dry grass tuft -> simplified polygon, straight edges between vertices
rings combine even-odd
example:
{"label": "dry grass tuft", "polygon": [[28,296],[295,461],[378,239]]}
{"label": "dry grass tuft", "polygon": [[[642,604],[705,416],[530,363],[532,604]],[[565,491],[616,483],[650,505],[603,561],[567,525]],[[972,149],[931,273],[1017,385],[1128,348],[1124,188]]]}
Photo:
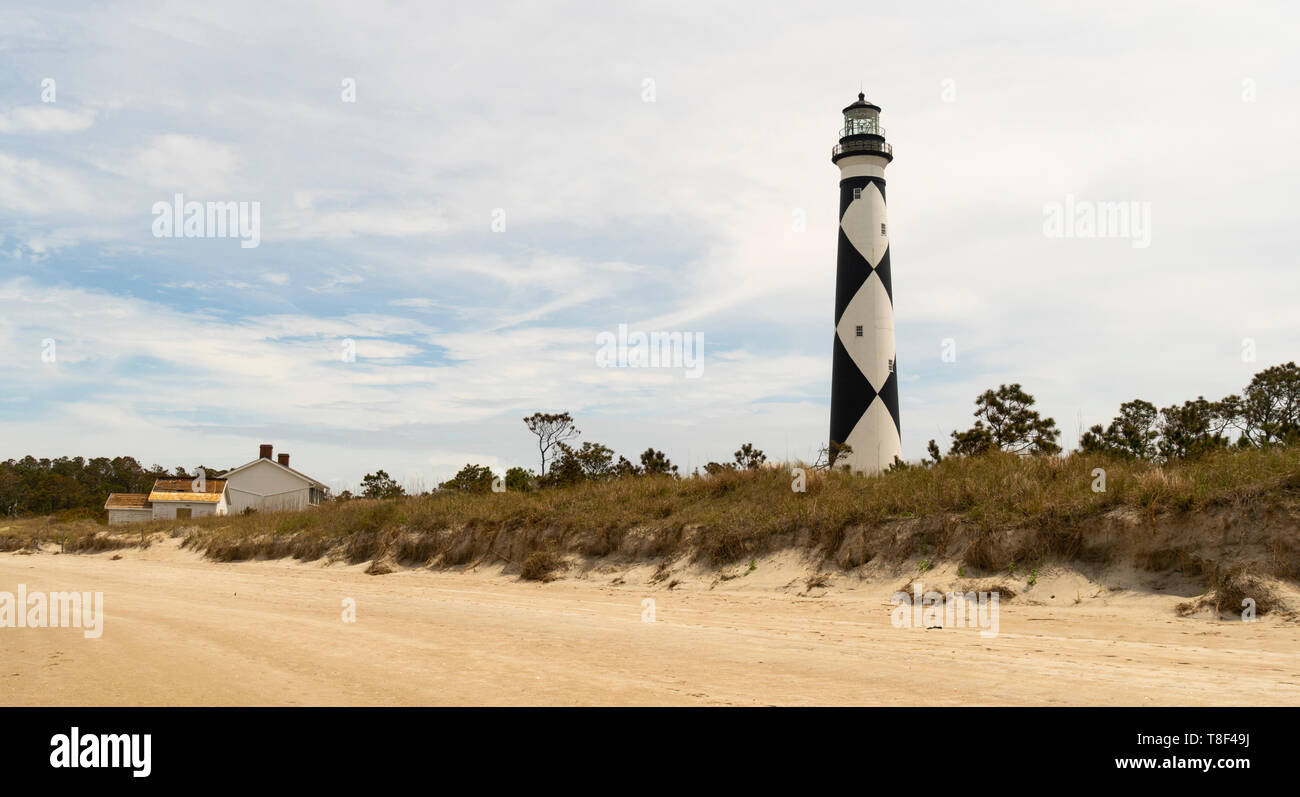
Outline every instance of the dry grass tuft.
{"label": "dry grass tuft", "polygon": [[556,579],[555,572],[564,566],[563,560],[550,550],[534,551],[525,559],[520,571],[520,578],[524,580],[540,581],[544,583]]}
{"label": "dry grass tuft", "polygon": [[395,568],[385,560],[380,559],[376,559],[368,566],[364,572],[369,575],[386,575],[395,572]]}
{"label": "dry grass tuft", "polygon": [[1217,569],[1209,578],[1209,591],[1197,599],[1179,604],[1177,609],[1180,614],[1191,614],[1201,609],[1212,608],[1217,615],[1241,617],[1248,607],[1252,605],[1257,616],[1262,616],[1273,611],[1289,609],[1271,588],[1254,572],[1254,568],[1248,565],[1235,565]]}
{"label": "dry grass tuft", "polygon": [[130,538],[125,538],[105,532],[94,532],[68,538],[63,542],[63,551],[70,553],[94,553],[103,551],[116,550],[129,547],[138,546],[139,540],[138,535],[134,535]]}

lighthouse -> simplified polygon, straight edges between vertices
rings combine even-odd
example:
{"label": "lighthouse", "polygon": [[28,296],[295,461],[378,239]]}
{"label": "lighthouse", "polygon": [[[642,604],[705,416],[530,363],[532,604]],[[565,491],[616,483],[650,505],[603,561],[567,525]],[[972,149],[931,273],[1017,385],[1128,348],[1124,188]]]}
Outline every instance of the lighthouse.
{"label": "lighthouse", "polygon": [[847,464],[853,472],[876,473],[888,468],[901,453],[901,444],[889,237],[884,171],[892,159],[892,149],[878,120],[881,109],[859,93],[857,101],[843,109],[844,127],[832,152],[832,162],[840,168],[840,194],[830,432],[831,450],[845,443],[852,449],[835,460],[837,470]]}

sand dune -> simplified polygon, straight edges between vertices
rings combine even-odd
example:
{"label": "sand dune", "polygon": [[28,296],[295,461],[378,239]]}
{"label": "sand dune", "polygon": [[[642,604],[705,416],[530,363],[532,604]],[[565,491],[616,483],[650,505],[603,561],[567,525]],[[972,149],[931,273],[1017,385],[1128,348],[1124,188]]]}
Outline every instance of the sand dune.
{"label": "sand dune", "polygon": [[[1173,607],[1187,595],[1102,590],[1073,573],[1045,574],[1032,591],[1002,604],[998,638],[982,638],[975,629],[898,629],[890,625],[888,598],[901,579],[867,579],[837,572],[826,587],[807,590],[805,569],[790,554],[764,558],[720,581],[715,574],[682,572],[677,587],[648,583],[651,567],[614,573],[575,573],[549,584],[525,583],[491,568],[457,573],[412,569],[374,577],[359,567],[285,560],[218,565],[166,540],[146,549],[86,555],[0,554],[0,589],[103,591],[106,617],[102,637],[88,640],[76,629],[0,628],[0,703],[7,705],[595,705],[940,704],[1300,705],[1300,628],[1274,616],[1252,623],[1177,615]],[[343,622],[343,600],[355,600],[356,623]],[[643,622],[644,598],[655,600],[655,623]]]}

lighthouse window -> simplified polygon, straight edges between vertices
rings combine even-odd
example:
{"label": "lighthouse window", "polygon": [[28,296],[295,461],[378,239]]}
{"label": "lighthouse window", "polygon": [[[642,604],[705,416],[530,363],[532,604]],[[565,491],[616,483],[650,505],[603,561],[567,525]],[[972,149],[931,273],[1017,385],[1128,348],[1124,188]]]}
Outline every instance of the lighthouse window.
{"label": "lighthouse window", "polygon": [[887,236],[886,227],[886,223],[881,223],[881,230],[880,234],[883,236]]}
{"label": "lighthouse window", "polygon": [[863,337],[863,325],[856,325],[856,337]]}
{"label": "lighthouse window", "polygon": [[862,188],[858,187],[853,189],[853,198],[856,200],[861,198]]}
{"label": "lighthouse window", "polygon": [[877,118],[873,117],[867,117],[863,118],[846,118],[846,125],[844,131],[844,135],[881,134]]}

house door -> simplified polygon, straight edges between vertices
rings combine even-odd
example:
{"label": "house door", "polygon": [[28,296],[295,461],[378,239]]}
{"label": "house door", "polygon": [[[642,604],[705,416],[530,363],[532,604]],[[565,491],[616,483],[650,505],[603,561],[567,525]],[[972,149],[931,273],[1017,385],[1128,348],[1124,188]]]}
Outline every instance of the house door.
{"label": "house door", "polygon": [[192,508],[178,508],[176,511],[176,519],[192,519]]}

